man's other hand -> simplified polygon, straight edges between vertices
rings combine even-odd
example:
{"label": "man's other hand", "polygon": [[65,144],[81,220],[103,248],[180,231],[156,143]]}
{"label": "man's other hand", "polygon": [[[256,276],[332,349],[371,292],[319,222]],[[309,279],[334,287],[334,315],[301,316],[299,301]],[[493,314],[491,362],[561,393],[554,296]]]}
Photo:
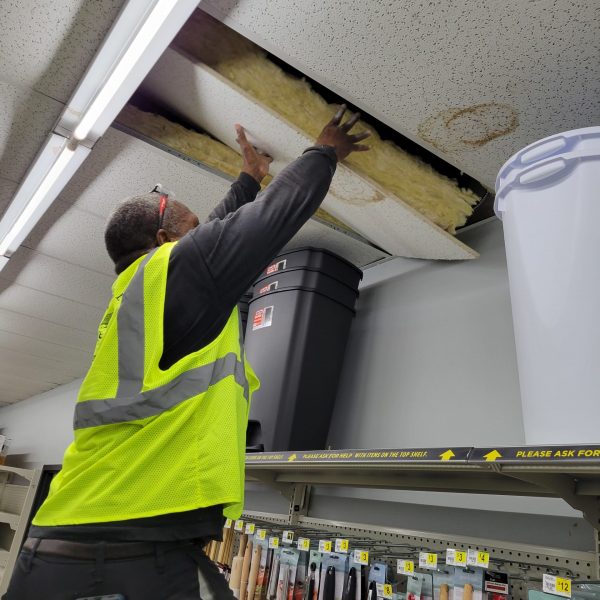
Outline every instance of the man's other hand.
{"label": "man's other hand", "polygon": [[357,151],[366,151],[370,149],[368,145],[363,145],[358,143],[371,135],[369,131],[362,132],[351,136],[350,132],[359,119],[360,114],[356,113],[350,116],[346,122],[341,123],[347,108],[346,105],[342,105],[330,122],[326,125],[317,139],[315,144],[333,147],[337,155],[338,161],[342,161],[351,153]]}
{"label": "man's other hand", "polygon": [[243,166],[242,171],[253,177],[259,184],[269,172],[269,168],[273,158],[267,154],[261,153],[254,147],[250,143],[247,139],[244,128],[240,125],[236,123],[235,127],[237,134],[236,140],[240,147],[243,158]]}

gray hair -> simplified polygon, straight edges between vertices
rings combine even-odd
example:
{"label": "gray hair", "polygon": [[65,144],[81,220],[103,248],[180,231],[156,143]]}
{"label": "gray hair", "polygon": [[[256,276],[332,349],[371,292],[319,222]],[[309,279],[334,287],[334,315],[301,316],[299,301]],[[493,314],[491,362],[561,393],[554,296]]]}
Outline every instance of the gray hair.
{"label": "gray hair", "polygon": [[[145,254],[157,245],[156,236],[159,224],[159,215],[160,193],[153,192],[128,198],[118,204],[109,217],[105,231],[105,243],[109,255],[115,264],[116,273],[120,273],[141,256]],[[170,201],[164,214],[163,228],[171,233],[177,233],[178,225],[174,199]]]}

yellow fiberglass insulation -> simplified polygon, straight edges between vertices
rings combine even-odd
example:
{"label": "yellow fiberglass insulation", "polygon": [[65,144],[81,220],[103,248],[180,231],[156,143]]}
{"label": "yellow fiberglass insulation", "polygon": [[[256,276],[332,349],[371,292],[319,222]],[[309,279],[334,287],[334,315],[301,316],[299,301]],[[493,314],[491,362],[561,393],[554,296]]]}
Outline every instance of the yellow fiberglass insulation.
{"label": "yellow fiberglass insulation", "polygon": [[[223,76],[313,138],[317,137],[321,129],[337,109],[312,90],[306,81],[289,75],[267,57],[266,52],[242,36],[198,9],[177,37],[175,45],[214,69]],[[479,199],[472,191],[459,188],[456,182],[438,173],[430,166],[387,141],[383,141],[373,130],[372,135],[366,142],[372,149],[368,152],[353,154],[345,161],[358,172],[363,173],[451,234],[468,219]],[[367,128],[362,122],[354,129],[358,132]]]}
{"label": "yellow fiberglass insulation", "polygon": [[[117,118],[118,122],[140,133],[214,169],[234,177],[238,176],[242,168],[242,156],[224,144],[205,134],[186,128],[167,119],[163,116],[143,111],[132,105],[126,105]],[[322,209],[318,209],[316,216],[338,227],[348,230],[348,226],[344,224]],[[263,181],[263,187],[271,181],[271,176],[267,176]]]}

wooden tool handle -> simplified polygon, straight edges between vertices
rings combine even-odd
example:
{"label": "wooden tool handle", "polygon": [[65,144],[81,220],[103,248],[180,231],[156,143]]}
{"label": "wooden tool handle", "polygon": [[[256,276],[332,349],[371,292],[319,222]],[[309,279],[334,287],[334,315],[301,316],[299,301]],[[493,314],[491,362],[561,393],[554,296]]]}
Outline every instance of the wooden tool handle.
{"label": "wooden tool handle", "polygon": [[231,575],[229,583],[229,587],[233,592],[235,597],[239,599],[240,591],[241,575],[242,571],[243,557],[235,556],[233,560]]}
{"label": "wooden tool handle", "polygon": [[225,528],[224,526],[222,536],[222,541],[219,547],[217,558],[217,563],[224,564],[224,556],[227,545],[229,540],[230,532],[230,528]]}
{"label": "wooden tool handle", "polygon": [[254,600],[254,596],[257,584],[257,579],[260,566],[262,549],[260,545],[257,544],[254,546],[248,584],[248,600]]}
{"label": "wooden tool handle", "polygon": [[243,557],[245,552],[248,540],[248,535],[246,534],[242,534],[240,538],[240,542],[239,546],[238,555],[239,556]]}
{"label": "wooden tool handle", "polygon": [[464,586],[463,600],[472,600],[473,598],[473,587],[472,585],[467,583]]}
{"label": "wooden tool handle", "polygon": [[252,555],[252,548],[253,544],[249,541],[247,544],[244,555],[241,575],[240,586],[240,594],[239,596],[240,600],[245,600],[247,595],[248,581]]}
{"label": "wooden tool handle", "polygon": [[439,600],[449,600],[449,585],[444,583],[445,584],[441,584],[440,589],[440,593]]}

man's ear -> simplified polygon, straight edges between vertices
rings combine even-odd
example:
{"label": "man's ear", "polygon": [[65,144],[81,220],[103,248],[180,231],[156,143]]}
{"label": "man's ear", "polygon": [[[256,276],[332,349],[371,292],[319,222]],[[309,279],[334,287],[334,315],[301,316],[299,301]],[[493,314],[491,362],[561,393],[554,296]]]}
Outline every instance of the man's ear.
{"label": "man's ear", "polygon": [[156,237],[157,245],[160,246],[167,242],[171,241],[169,235],[165,229],[161,229],[157,231]]}

